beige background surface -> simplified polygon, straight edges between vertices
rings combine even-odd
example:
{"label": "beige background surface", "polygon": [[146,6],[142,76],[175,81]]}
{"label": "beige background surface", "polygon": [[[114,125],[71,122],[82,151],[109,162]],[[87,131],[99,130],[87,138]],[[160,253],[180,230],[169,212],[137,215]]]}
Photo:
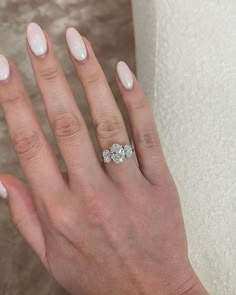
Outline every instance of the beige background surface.
{"label": "beige background surface", "polygon": [[[87,107],[82,90],[74,73],[73,67],[67,54],[64,37],[65,27],[74,26],[90,40],[103,67],[113,90],[120,104],[118,92],[116,87],[114,69],[119,58],[127,61],[133,70],[135,66],[133,36],[133,30],[130,0],[118,0],[114,1],[108,0],[60,0],[50,1],[42,0],[38,1],[22,0],[0,0],[0,53],[10,58],[16,63],[20,70],[43,128],[52,142],[53,140],[44,111],[42,101],[35,83],[25,45],[25,30],[27,23],[34,21],[41,25],[50,35],[80,107],[91,130],[91,124]],[[55,295],[65,294],[48,275],[44,270],[38,260],[11,224],[7,207],[4,202],[0,200],[0,295]],[[0,173],[10,173],[24,178],[10,143],[5,122],[2,112],[0,112]]]}

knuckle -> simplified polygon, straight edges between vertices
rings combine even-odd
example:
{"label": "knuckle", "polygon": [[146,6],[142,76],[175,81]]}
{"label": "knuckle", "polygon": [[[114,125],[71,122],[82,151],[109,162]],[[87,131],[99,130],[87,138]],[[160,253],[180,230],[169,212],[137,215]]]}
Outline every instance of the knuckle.
{"label": "knuckle", "polygon": [[64,113],[66,114],[61,114],[57,116],[53,123],[53,127],[55,134],[56,137],[60,139],[64,139],[66,140],[70,139],[80,132],[81,128],[81,124],[78,118],[72,113]]}
{"label": "knuckle", "polygon": [[12,217],[12,221],[17,230],[21,232],[21,230],[23,227],[25,222],[25,218],[19,218],[17,219],[16,217]]}
{"label": "knuckle", "polygon": [[19,92],[18,93],[14,93],[16,94],[6,96],[0,99],[2,104],[7,105],[9,107],[14,106],[14,108],[17,104],[22,102],[22,99],[23,101],[25,97],[23,93]]}
{"label": "knuckle", "polygon": [[114,116],[107,116],[103,118],[102,118],[95,123],[95,127],[97,135],[101,138],[107,139],[116,137],[118,135],[123,132],[123,127],[122,120]]}
{"label": "knuckle", "polygon": [[65,214],[65,213],[64,209],[62,213],[61,211],[59,215],[58,212],[52,219],[52,223],[55,229],[58,229],[56,230],[63,233],[67,233],[70,232],[71,224],[71,220],[72,220],[71,216],[68,215],[70,214]]}
{"label": "knuckle", "polygon": [[36,214],[36,210],[37,209],[33,208],[31,213],[29,214],[31,215],[27,215],[21,214],[22,215],[18,216],[20,214],[13,214],[11,215],[11,219],[14,225],[20,233],[24,228],[27,222],[28,224],[31,220]]}
{"label": "knuckle", "polygon": [[133,109],[137,111],[141,110],[141,111],[145,109],[147,105],[146,104],[144,101],[140,101],[142,102],[137,102],[137,103],[133,105]]}
{"label": "knuckle", "polygon": [[93,70],[90,74],[89,73],[87,78],[85,78],[84,83],[85,83],[85,87],[88,87],[95,84],[99,82],[101,78],[101,75],[98,69]]}
{"label": "knuckle", "polygon": [[61,206],[56,203],[50,203],[50,205],[48,204],[47,203],[45,212],[46,210],[47,221],[48,225],[58,232],[68,232],[69,228],[71,227],[72,215],[68,213],[68,208],[64,207],[66,206]]}
{"label": "knuckle", "polygon": [[42,146],[42,145],[39,134],[35,131],[27,131],[29,132],[23,131],[25,132],[18,132],[17,134],[13,135],[13,143],[17,154],[24,158],[29,160],[35,157],[39,152]]}
{"label": "knuckle", "polygon": [[138,100],[132,103],[133,102],[131,102],[127,104],[128,111],[142,111],[147,107],[147,103],[143,100],[138,101]]}
{"label": "knuckle", "polygon": [[49,81],[54,80],[58,75],[58,71],[56,67],[49,67],[51,68],[47,68],[41,71],[40,74],[40,78],[44,80]]}
{"label": "knuckle", "polygon": [[159,146],[159,141],[158,137],[156,133],[153,129],[146,129],[139,132],[137,132],[135,136],[139,145],[145,148],[150,149],[155,148]]}
{"label": "knuckle", "polygon": [[102,205],[102,202],[96,198],[92,198],[88,200],[87,199],[86,205],[87,203],[87,213],[88,219],[91,225],[95,226],[99,226],[104,225],[109,218],[109,212],[107,208],[106,210],[103,203]]}
{"label": "knuckle", "polygon": [[78,245],[79,239],[78,241],[78,236],[75,232],[75,230],[78,226],[78,214],[76,210],[72,207],[67,204],[62,205],[57,203],[57,204],[53,203],[55,204],[51,208],[47,207],[46,209],[47,215],[47,222],[45,225],[49,234],[53,234],[56,237],[65,241],[71,245],[71,246],[75,247]]}

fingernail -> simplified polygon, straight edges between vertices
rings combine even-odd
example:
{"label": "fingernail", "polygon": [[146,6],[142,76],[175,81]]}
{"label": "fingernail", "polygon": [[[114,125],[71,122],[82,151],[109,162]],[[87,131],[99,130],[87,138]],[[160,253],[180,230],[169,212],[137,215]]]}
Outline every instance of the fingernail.
{"label": "fingernail", "polygon": [[44,55],[47,51],[47,42],[44,33],[40,27],[35,23],[30,23],[27,27],[27,39],[30,47],[32,51],[36,56],[40,56]]}
{"label": "fingernail", "polygon": [[1,180],[0,183],[0,197],[4,199],[7,199],[8,195],[7,191],[5,187],[2,182]]}
{"label": "fingernail", "polygon": [[117,71],[120,81],[125,89],[130,90],[133,88],[134,82],[132,73],[129,68],[127,64],[124,62],[120,61],[117,65]]}
{"label": "fingernail", "polygon": [[7,80],[10,74],[10,69],[8,61],[5,56],[1,55],[0,56],[0,81],[2,81]]}
{"label": "fingernail", "polygon": [[79,61],[85,61],[88,55],[85,43],[84,42],[82,37],[76,29],[72,28],[68,28],[66,32],[66,40],[71,53],[75,59]]}

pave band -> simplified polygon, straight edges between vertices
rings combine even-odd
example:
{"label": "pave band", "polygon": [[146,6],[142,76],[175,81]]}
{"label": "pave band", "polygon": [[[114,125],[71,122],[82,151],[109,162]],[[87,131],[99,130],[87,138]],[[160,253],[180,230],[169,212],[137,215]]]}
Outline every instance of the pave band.
{"label": "pave band", "polygon": [[113,144],[110,149],[104,150],[102,153],[102,158],[105,163],[115,162],[116,164],[120,164],[124,162],[127,158],[131,158],[134,154],[134,149],[131,145],[127,145]]}

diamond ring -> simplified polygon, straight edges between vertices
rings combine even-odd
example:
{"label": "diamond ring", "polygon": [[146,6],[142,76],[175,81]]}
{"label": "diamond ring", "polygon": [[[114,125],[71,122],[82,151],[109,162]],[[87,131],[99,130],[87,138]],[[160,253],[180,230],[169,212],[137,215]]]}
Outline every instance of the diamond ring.
{"label": "diamond ring", "polygon": [[127,158],[131,158],[134,154],[134,149],[131,145],[127,145],[113,144],[110,149],[104,150],[102,153],[102,158],[105,163],[109,163],[112,161],[116,163],[116,164],[120,164],[124,162]]}

